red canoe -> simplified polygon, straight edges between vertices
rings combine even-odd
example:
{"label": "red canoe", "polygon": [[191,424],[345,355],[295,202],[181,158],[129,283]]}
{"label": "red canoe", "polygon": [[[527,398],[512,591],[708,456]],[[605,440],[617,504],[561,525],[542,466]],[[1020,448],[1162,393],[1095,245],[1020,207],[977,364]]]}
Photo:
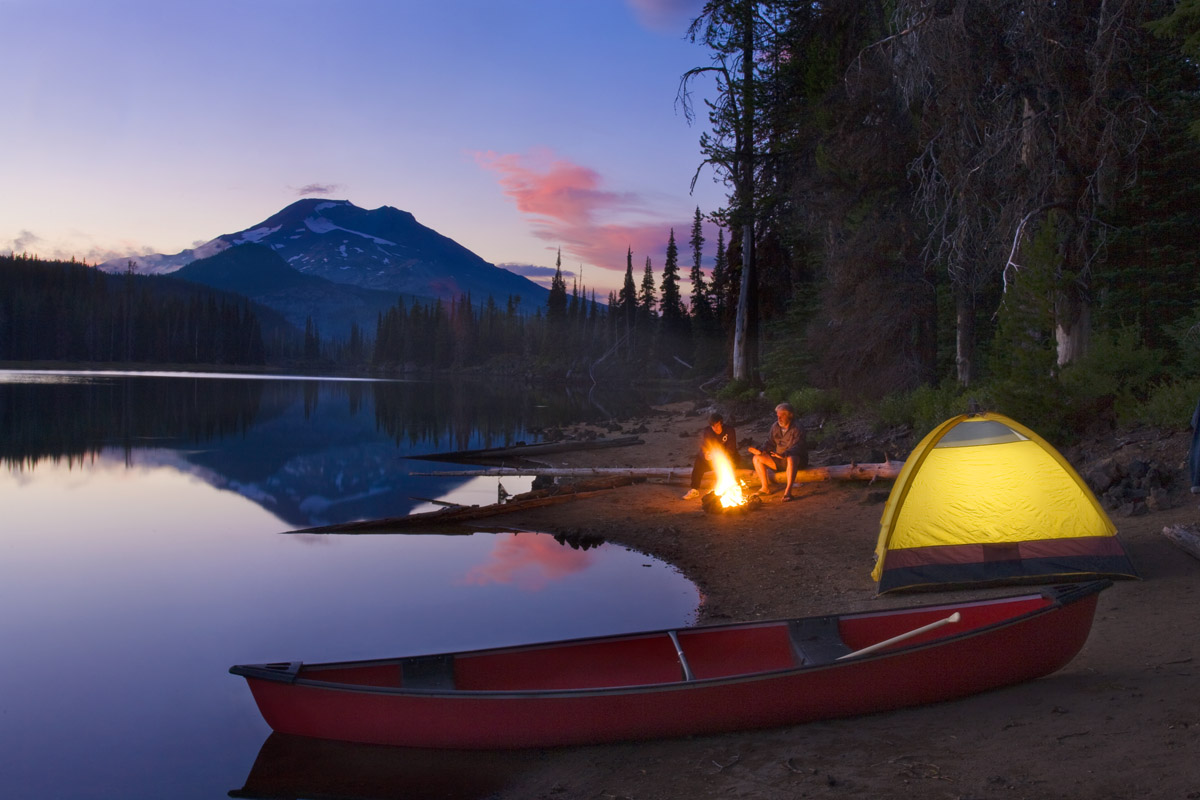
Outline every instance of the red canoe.
{"label": "red canoe", "polygon": [[474,749],[541,747],[677,736],[785,725],[882,711],[955,698],[1048,675],[1067,664],[1082,647],[1090,631],[1098,594],[1110,581],[1094,581],[990,599],[798,619],[705,626],[444,654],[325,664],[284,663],[234,666],[231,673],[244,676],[267,723],[278,732],[328,739],[414,747]]}

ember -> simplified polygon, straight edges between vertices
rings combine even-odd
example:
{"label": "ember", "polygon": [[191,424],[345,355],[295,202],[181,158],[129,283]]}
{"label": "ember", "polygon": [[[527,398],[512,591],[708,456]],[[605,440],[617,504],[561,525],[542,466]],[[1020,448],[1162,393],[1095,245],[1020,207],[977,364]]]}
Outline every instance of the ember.
{"label": "ember", "polygon": [[701,504],[704,511],[708,513],[717,514],[740,513],[756,509],[761,505],[761,499],[755,495],[750,495],[745,498],[742,503],[729,506],[722,505],[723,499],[713,491],[704,495],[701,499]]}
{"label": "ember", "polygon": [[742,483],[738,480],[732,462],[723,450],[717,449],[708,457],[716,476],[715,488],[702,498],[702,507],[706,512],[715,513],[730,511],[740,511],[755,507],[760,504],[758,498],[747,493]]}

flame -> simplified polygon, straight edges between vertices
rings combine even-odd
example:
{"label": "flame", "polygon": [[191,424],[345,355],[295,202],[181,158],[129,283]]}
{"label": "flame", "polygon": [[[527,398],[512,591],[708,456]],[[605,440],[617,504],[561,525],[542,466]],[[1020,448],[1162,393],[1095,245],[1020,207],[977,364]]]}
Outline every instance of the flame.
{"label": "flame", "polygon": [[719,499],[722,507],[726,508],[742,505],[748,501],[742,486],[736,477],[733,465],[727,453],[721,448],[714,448],[709,458],[716,477],[716,481],[713,491]]}

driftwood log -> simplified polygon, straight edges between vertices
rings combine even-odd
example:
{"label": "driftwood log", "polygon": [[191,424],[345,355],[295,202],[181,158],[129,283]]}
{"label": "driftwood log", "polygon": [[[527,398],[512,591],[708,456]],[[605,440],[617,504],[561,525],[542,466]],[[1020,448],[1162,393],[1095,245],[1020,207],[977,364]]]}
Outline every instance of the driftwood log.
{"label": "driftwood log", "polygon": [[1181,524],[1179,525],[1167,526],[1163,528],[1162,532],[1170,541],[1193,557],[1200,559],[1200,528],[1194,524]]}
{"label": "driftwood log", "polygon": [[[409,472],[414,476],[510,477],[519,476],[580,478],[606,476],[629,476],[663,478],[669,480],[688,478],[692,472],[690,468],[644,467],[564,468],[534,468],[493,467],[471,470]],[[796,483],[817,482],[831,480],[855,480],[874,481],[878,479],[893,479],[898,476],[904,462],[895,460],[877,463],[853,464],[819,467],[797,471],[795,478]],[[738,476],[744,478],[754,476],[751,470],[738,470]],[[776,472],[775,481],[782,483],[785,479],[784,472]]]}

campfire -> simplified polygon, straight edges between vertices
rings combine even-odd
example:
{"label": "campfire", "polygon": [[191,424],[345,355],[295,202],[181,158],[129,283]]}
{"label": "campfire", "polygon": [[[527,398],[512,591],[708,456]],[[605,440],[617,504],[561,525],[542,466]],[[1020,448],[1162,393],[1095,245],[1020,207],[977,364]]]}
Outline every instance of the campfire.
{"label": "campfire", "polygon": [[709,513],[717,513],[740,512],[757,507],[760,502],[757,496],[749,494],[743,484],[737,479],[733,464],[724,450],[718,448],[711,454],[710,459],[716,478],[713,490],[704,496],[701,501],[703,509]]}

